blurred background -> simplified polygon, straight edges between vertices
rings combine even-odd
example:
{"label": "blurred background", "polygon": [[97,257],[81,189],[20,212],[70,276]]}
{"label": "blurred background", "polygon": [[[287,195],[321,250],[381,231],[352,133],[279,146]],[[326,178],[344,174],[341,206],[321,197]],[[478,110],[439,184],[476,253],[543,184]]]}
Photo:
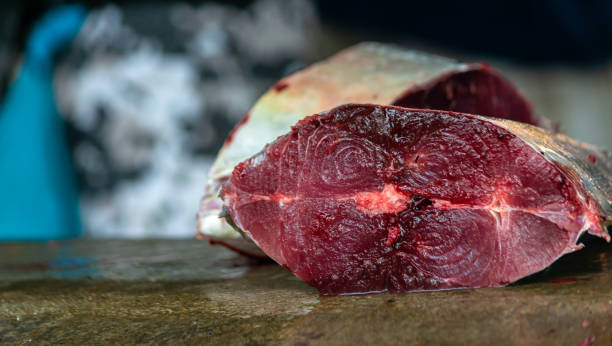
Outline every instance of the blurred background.
{"label": "blurred background", "polygon": [[412,2],[382,1],[237,0],[233,1],[119,1],[115,2],[3,1],[0,10],[0,240],[55,239],[77,236],[108,237],[192,237],[199,199],[203,193],[209,167],[229,131],[262,94],[281,77],[352,44],[366,40],[390,42],[467,61],[487,61],[514,82],[532,102],[537,113],[558,122],[565,133],[581,140],[612,150],[612,10],[610,1],[439,1]]}

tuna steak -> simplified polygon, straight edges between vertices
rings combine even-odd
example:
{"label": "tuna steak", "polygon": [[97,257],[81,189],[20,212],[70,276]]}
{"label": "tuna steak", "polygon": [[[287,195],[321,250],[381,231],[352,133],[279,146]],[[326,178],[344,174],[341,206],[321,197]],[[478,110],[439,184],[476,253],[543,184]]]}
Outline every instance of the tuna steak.
{"label": "tuna steak", "polygon": [[302,120],[288,133],[269,145],[259,154],[237,165],[221,192],[231,222],[258,245],[266,254],[325,295],[391,291],[395,292],[466,287],[490,287],[504,285],[545,268],[559,257],[580,248],[578,237],[585,231],[610,240],[603,226],[609,215],[612,195],[610,157],[591,147],[522,123],[444,111],[430,111],[378,105],[350,104]]}
{"label": "tuna steak", "polygon": [[231,133],[216,159],[198,215],[198,232],[212,242],[218,242],[242,253],[253,255],[264,255],[254,246],[250,245],[219,218],[221,203],[218,197],[220,184],[228,178],[236,165],[257,153],[267,144],[290,130],[291,126],[305,117],[347,103],[355,102],[399,105],[408,107],[449,110],[511,119],[541,126],[545,120],[534,116],[529,104],[508,81],[486,64],[462,64],[450,59],[376,43],[363,43],[345,50],[324,61],[289,76],[279,82],[263,96]]}

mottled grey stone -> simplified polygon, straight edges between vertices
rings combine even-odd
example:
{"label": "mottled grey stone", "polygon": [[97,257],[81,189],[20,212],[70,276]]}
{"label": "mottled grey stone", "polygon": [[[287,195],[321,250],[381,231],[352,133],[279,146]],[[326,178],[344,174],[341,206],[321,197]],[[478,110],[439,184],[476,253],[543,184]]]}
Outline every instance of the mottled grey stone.
{"label": "mottled grey stone", "polygon": [[193,240],[147,240],[141,241],[79,240],[65,242],[0,244],[0,343],[11,344],[33,343],[38,344],[122,344],[145,343],[242,345],[247,344],[318,345],[396,344],[543,345],[574,345],[594,335],[596,345],[612,345],[612,246],[595,240],[586,249],[563,258],[546,271],[504,288],[337,297],[319,297],[314,289],[306,285],[277,265],[251,263],[224,249]]}

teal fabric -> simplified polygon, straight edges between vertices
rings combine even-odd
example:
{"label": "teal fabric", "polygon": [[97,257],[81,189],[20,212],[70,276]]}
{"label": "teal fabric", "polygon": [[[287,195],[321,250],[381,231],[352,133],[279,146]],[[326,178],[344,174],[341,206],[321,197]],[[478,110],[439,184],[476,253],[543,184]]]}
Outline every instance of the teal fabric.
{"label": "teal fabric", "polygon": [[35,26],[28,40],[25,59],[17,79],[10,87],[0,107],[0,240],[44,240],[68,238],[78,236],[81,230],[78,208],[78,193],[73,165],[66,141],[62,120],[57,110],[53,90],[53,57],[73,40],[86,18],[86,8],[76,5],[58,7],[45,14]]}

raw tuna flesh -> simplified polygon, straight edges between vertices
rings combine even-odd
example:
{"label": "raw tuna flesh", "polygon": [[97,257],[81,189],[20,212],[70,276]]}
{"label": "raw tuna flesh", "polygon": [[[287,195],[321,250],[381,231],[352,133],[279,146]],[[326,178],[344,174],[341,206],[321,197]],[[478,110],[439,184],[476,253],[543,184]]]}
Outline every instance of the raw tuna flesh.
{"label": "raw tuna flesh", "polygon": [[220,243],[245,254],[256,256],[265,256],[257,247],[246,241],[219,217],[222,203],[218,197],[221,184],[228,179],[236,165],[257,153],[268,143],[289,131],[292,125],[307,116],[321,112],[343,104],[354,102],[401,105],[406,107],[449,110],[516,120],[535,125],[548,126],[545,120],[534,115],[530,106],[513,85],[484,63],[464,64],[445,58],[399,48],[395,46],[373,43],[363,43],[340,52],[328,59],[291,75],[280,81],[262,97],[230,134],[213,165],[198,217],[198,233],[213,243]]}
{"label": "raw tuna flesh", "polygon": [[230,221],[269,256],[325,295],[497,286],[504,285],[545,268],[562,255],[579,249],[578,238],[584,231],[609,239],[603,224],[609,216],[612,196],[610,157],[588,146],[522,123],[443,111],[432,111],[363,104],[349,104],[302,120],[288,133],[269,145],[259,154],[237,165],[221,192]]}

